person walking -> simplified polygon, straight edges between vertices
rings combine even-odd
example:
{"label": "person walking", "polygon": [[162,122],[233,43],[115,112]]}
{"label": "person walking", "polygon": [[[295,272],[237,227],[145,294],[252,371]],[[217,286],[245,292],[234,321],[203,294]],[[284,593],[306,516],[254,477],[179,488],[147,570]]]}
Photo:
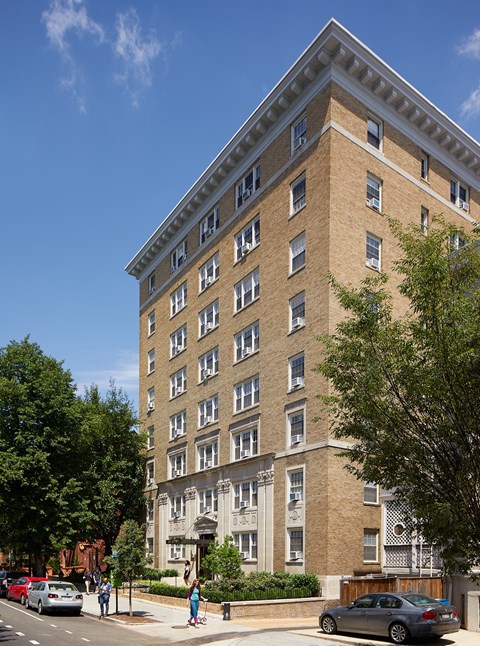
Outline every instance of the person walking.
{"label": "person walking", "polygon": [[190,617],[186,625],[195,626],[193,627],[198,628],[198,611],[200,599],[201,600],[206,602],[207,600],[202,596],[200,583],[198,579],[194,579],[188,593],[187,597],[190,609]]}
{"label": "person walking", "polygon": [[184,569],[183,578],[185,585],[188,586],[190,585],[189,576],[190,578],[191,569],[191,565],[189,560],[186,560]]}
{"label": "person walking", "polygon": [[86,570],[83,576],[83,580],[85,584],[86,592],[87,595],[91,594],[90,593],[90,585],[92,581],[92,575],[90,571]]}
{"label": "person walking", "polygon": [[92,576],[93,592],[94,594],[96,589],[100,594],[101,575],[101,572],[98,566],[97,566],[94,571]]}
{"label": "person walking", "polygon": [[110,595],[112,591],[112,585],[109,581],[108,577],[106,575],[99,587],[99,594],[100,612],[99,619],[108,615],[109,609],[109,603]]}

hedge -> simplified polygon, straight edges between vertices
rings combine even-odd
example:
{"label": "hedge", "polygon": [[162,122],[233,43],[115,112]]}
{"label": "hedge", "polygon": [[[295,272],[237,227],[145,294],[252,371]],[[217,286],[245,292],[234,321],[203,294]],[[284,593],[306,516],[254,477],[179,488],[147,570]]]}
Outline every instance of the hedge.
{"label": "hedge", "polygon": [[151,581],[159,581],[163,578],[168,577],[178,577],[178,570],[174,569],[163,569],[149,568],[145,568],[143,574],[143,579]]}

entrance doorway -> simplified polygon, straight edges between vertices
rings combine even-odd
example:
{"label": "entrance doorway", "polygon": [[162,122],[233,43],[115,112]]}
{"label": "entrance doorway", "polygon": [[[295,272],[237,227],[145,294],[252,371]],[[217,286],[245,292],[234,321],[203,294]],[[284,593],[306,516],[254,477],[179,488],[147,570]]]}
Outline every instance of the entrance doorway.
{"label": "entrance doorway", "polygon": [[197,543],[196,554],[196,576],[200,578],[201,577],[205,577],[207,573],[202,566],[202,562],[204,557],[207,553],[209,544],[215,539],[215,535],[212,533],[210,534],[205,534],[201,536]]}

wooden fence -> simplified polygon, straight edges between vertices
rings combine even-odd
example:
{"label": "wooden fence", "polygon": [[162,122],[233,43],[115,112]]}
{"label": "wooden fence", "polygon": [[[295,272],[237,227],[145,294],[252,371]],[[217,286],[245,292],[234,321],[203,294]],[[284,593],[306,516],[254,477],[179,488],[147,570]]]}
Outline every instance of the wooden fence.
{"label": "wooden fence", "polygon": [[352,601],[363,595],[375,592],[405,592],[409,591],[422,593],[433,598],[443,598],[443,581],[441,577],[426,577],[422,578],[416,577],[353,577],[341,579],[340,596],[340,605],[347,605]]}

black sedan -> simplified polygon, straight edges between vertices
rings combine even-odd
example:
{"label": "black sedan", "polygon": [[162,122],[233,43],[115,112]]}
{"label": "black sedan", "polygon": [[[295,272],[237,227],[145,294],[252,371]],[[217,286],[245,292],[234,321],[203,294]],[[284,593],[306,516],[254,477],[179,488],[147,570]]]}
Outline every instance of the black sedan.
{"label": "black sedan", "polygon": [[456,608],[450,605],[445,605],[423,594],[411,592],[403,593],[374,593],[362,596],[347,606],[330,609],[323,612],[319,619],[320,628],[327,634],[333,634],[337,632],[365,633],[370,635],[387,636],[396,644],[403,644],[410,638],[439,638],[445,634],[455,632],[460,629],[460,622]]}

